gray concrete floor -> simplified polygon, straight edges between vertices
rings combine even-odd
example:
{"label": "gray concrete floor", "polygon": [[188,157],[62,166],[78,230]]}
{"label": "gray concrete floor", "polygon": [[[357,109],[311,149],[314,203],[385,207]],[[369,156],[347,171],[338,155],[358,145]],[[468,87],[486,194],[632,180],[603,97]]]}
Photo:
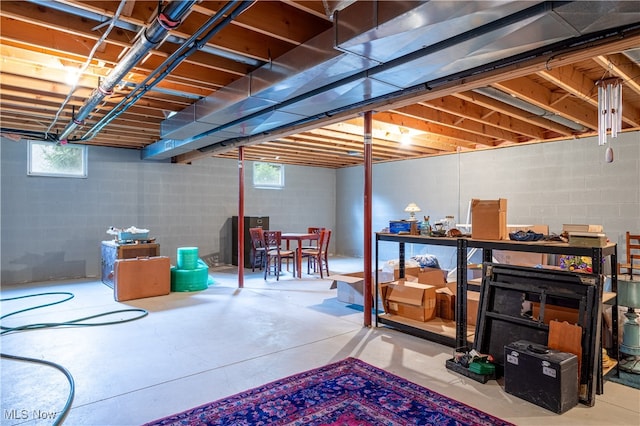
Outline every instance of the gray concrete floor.
{"label": "gray concrete floor", "polygon": [[[300,281],[286,272],[278,282],[271,276],[266,282],[260,273],[246,272],[244,289],[238,289],[236,272],[232,267],[210,269],[214,282],[206,291],[179,293],[121,303],[114,302],[112,290],[96,279],[28,284],[2,288],[2,298],[52,291],[68,291],[76,295],[70,302],[4,319],[2,325],[8,327],[37,322],[60,322],[127,307],[143,308],[150,314],[142,320],[100,327],[71,327],[10,333],[1,338],[2,352],[56,362],[67,368],[75,379],[75,399],[65,425],[135,425],[163,417],[297,373],[352,356],[491,414],[520,425],[638,425],[640,421],[640,391],[611,382],[605,382],[603,395],[597,395],[595,407],[579,405],[560,416],[506,393],[498,382],[479,383],[448,371],[444,363],[451,355],[450,348],[387,328],[363,328],[363,313],[337,301],[335,290],[330,290],[330,281],[306,273]],[[49,367],[2,359],[2,383],[1,424],[51,425],[51,419],[37,419],[38,415],[59,411],[63,406],[70,389],[63,374]],[[59,296],[44,297],[2,302],[2,315],[47,301],[59,300]],[[331,272],[352,272],[362,268],[362,259],[334,258],[330,260]],[[109,319],[128,318],[125,313]]]}

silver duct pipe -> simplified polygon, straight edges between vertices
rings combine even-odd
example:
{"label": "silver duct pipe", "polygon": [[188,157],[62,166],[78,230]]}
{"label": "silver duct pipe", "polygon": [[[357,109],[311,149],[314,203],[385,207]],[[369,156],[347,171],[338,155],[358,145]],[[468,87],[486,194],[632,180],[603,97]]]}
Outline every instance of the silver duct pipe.
{"label": "silver duct pipe", "polygon": [[198,0],[190,0],[186,1],[176,0],[166,6],[147,29],[142,32],[141,36],[125,56],[122,61],[117,64],[99,86],[85,102],[76,115],[59,136],[59,140],[65,140],[78,126],[83,124],[84,120],[104,98],[112,93],[114,88],[135,65],[156,45],[164,38],[169,30],[177,27],[184,16]]}
{"label": "silver duct pipe", "polygon": [[550,120],[576,131],[585,132],[587,129],[580,124],[556,114],[552,113],[547,110],[514,97],[500,90],[490,87],[485,87],[474,89],[472,91],[483,95],[520,109],[528,112],[536,116]]}

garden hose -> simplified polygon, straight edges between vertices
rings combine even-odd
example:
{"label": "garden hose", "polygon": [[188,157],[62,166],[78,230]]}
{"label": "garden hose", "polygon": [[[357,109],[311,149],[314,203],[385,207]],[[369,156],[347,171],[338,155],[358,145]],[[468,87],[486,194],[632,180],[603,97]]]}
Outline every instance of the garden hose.
{"label": "garden hose", "polygon": [[[140,319],[149,314],[146,310],[137,308],[116,310],[72,320],[61,322],[53,322],[26,324],[13,327],[6,327],[0,324],[0,335],[4,335],[12,332],[70,326],[82,326],[87,327],[109,325],[128,322]],[[63,408],[54,421],[55,426],[61,425],[70,410],[75,394],[75,385],[73,377],[66,368],[54,362],[8,354],[0,353],[1,358],[25,362],[29,362],[41,364],[55,368],[62,372],[66,377],[70,386],[69,394],[66,402]],[[57,295],[66,296],[60,300],[19,310],[0,316],[1,321],[8,317],[21,313],[62,303],[74,298],[74,294],[67,292],[47,292],[9,298],[0,299],[0,302],[9,301],[34,297]],[[105,316],[133,312],[140,314],[126,319],[120,319],[111,321],[99,322],[84,322]]]}

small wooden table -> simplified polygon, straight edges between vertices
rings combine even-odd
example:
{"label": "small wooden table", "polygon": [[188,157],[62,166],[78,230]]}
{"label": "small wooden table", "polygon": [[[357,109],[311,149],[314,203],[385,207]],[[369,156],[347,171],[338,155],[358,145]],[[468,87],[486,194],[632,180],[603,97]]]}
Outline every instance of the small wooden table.
{"label": "small wooden table", "polygon": [[297,241],[296,258],[297,277],[301,279],[302,259],[302,245],[304,240],[319,240],[320,235],[316,233],[281,233],[281,239],[287,241],[287,250],[289,250],[290,241]]}

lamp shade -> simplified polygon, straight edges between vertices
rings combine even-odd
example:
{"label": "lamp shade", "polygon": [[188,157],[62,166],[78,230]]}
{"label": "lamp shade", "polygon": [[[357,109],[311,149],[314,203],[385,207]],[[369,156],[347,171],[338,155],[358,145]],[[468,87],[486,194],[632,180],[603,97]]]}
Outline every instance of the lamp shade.
{"label": "lamp shade", "polygon": [[416,220],[415,215],[416,212],[420,212],[422,210],[416,204],[412,202],[407,205],[404,210],[410,213],[410,217],[409,219],[410,221],[414,221]]}
{"label": "lamp shade", "polygon": [[404,210],[406,212],[412,213],[419,212],[421,211],[420,207],[416,205],[416,204],[412,202],[407,205]]}

